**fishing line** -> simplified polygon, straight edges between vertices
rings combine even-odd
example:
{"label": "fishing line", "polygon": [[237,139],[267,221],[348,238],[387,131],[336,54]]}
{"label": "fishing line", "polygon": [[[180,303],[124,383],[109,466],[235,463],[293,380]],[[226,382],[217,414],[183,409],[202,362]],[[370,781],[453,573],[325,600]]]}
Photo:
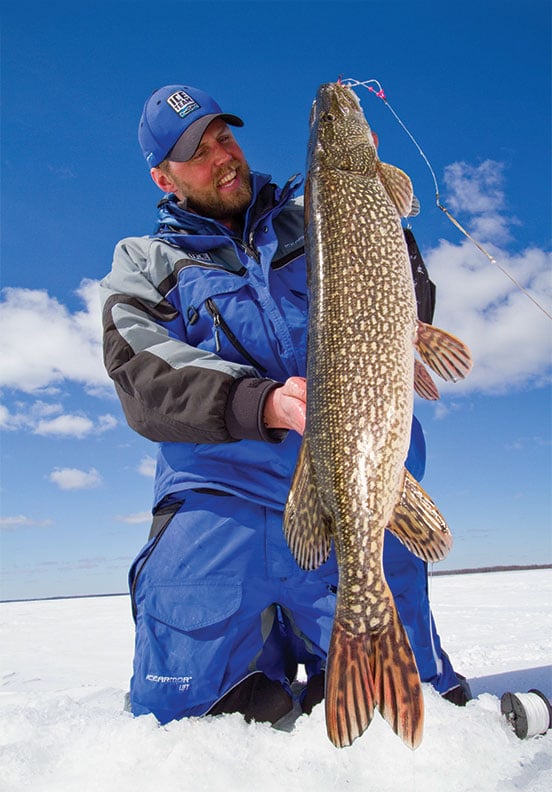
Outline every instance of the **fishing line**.
{"label": "fishing line", "polygon": [[340,79],[339,83],[351,88],[363,87],[383,101],[394,117],[415,146],[428,167],[433,180],[435,189],[436,205],[447,217],[477,248],[493,264],[540,310],[552,321],[552,316],[534,297],[528,290],[524,287],[469,233],[441,202],[438,182],[433,168],[423,150],[407,127],[390,104],[379,81],[372,79],[361,81],[352,78]]}

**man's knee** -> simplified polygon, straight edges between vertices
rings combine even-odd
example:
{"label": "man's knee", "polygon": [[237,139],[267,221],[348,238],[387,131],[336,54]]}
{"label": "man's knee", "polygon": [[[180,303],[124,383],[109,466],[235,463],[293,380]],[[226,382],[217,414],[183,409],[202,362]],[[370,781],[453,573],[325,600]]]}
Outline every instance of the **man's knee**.
{"label": "man's knee", "polygon": [[208,715],[228,714],[237,712],[243,714],[247,722],[254,721],[275,723],[292,709],[293,703],[291,696],[278,681],[270,679],[263,674],[258,672],[246,678],[235,686],[209,710]]}

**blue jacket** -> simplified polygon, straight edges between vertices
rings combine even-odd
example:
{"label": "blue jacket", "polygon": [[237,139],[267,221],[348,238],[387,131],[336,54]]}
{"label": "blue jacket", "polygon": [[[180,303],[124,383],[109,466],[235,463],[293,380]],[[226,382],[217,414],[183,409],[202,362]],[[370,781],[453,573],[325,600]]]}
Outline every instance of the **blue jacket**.
{"label": "blue jacket", "polygon": [[[171,493],[186,489],[212,488],[232,493],[268,507],[284,508],[300,443],[298,434],[266,430],[262,421],[264,402],[269,391],[291,376],[306,375],[307,286],[303,240],[303,202],[295,196],[301,181],[294,177],[281,189],[270,183],[270,176],[252,173],[253,198],[246,217],[243,239],[235,236],[223,225],[185,210],[172,194],[160,203],[158,229],[155,236],[123,239],[116,247],[111,273],[102,281],[105,365],[115,385],[130,426],[149,439],[160,443],[154,493],[155,504]],[[418,462],[423,466],[423,447]]]}

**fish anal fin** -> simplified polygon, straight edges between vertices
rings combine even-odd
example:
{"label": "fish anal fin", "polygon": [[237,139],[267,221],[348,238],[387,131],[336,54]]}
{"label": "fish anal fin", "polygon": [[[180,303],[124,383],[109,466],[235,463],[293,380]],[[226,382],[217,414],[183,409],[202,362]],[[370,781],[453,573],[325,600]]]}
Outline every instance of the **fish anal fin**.
{"label": "fish anal fin", "polygon": [[309,451],[308,434],[305,434],[302,441],[293,477],[284,512],[283,526],[286,539],[291,551],[300,567],[307,570],[316,569],[326,561],[331,549],[331,520],[324,511],[319,496]]}
{"label": "fish anal fin", "polygon": [[350,633],[339,620],[335,619],[328,656],[325,697],[326,723],[328,737],[337,748],[351,745],[370,725],[376,707],[404,743],[413,749],[421,743],[423,732],[423,699],[418,671],[408,638],[400,621],[390,591],[386,588],[388,603],[389,620],[383,629],[377,632]]}
{"label": "fish anal fin", "polygon": [[417,358],[414,362],[414,389],[419,397],[429,400],[438,400],[440,396],[438,389],[432,377],[425,367]]}
{"label": "fish anal fin", "polygon": [[411,211],[414,197],[412,183],[408,175],[403,171],[395,166],[377,160],[377,171],[381,182],[388,196],[395,206],[398,212],[401,217],[407,217]]}
{"label": "fish anal fin", "polygon": [[452,545],[453,539],[447,524],[437,507],[425,491],[409,472],[405,469],[403,490],[390,522],[387,527],[407,548],[417,556],[428,562],[433,562],[441,560],[446,557]]}
{"label": "fish anal fin", "polygon": [[457,381],[465,378],[469,373],[472,367],[472,360],[469,348],[459,339],[445,331],[423,322],[418,321],[416,344],[417,349],[423,361],[434,371],[446,381]]}

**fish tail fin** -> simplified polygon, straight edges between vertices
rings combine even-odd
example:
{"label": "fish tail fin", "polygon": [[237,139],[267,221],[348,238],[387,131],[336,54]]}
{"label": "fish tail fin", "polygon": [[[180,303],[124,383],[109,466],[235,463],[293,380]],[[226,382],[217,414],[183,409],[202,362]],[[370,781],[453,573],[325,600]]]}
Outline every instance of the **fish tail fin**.
{"label": "fish tail fin", "polygon": [[421,743],[423,730],[423,699],[419,675],[411,647],[393,602],[391,593],[388,589],[390,621],[380,633],[351,634],[339,621],[335,620],[328,657],[325,698],[327,734],[332,743],[338,747],[348,746],[367,729],[373,718],[374,708],[378,708],[382,716],[408,747],[415,749]]}
{"label": "fish tail fin", "polygon": [[424,709],[423,697],[418,669],[408,638],[395,607],[393,605],[391,621],[386,630],[376,637],[377,650],[373,654],[372,665],[376,700],[378,708],[382,716],[406,745],[414,750],[421,744],[423,733]]}
{"label": "fish tail fin", "polygon": [[336,619],[333,627],[326,674],[325,705],[327,735],[336,748],[348,746],[367,729],[372,720],[375,707],[375,691],[369,659],[370,652],[369,639],[366,634],[356,635],[352,634]]}

